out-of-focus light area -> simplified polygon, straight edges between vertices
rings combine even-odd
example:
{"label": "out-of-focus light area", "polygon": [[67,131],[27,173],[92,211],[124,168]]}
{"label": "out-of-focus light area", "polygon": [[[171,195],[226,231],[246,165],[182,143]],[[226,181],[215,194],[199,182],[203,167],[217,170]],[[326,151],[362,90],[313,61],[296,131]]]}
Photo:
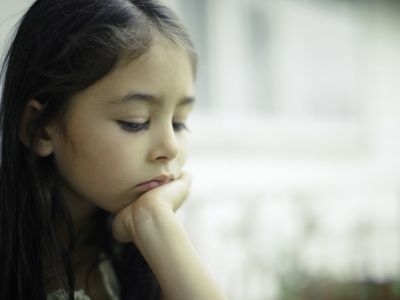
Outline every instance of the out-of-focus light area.
{"label": "out-of-focus light area", "polygon": [[188,26],[199,52],[197,107],[189,124],[191,129],[190,169],[194,175],[193,191],[182,213],[183,218],[198,249],[229,296],[231,300],[304,299],[400,299],[400,1],[292,0],[182,0],[171,1]]}
{"label": "out-of-focus light area", "polygon": [[[178,212],[202,258],[231,300],[348,299],[400,299],[400,2],[376,0],[165,0],[183,19],[194,39],[199,55],[197,86],[197,105],[189,122],[190,158],[187,168],[194,174],[192,192],[185,206]],[[33,1],[21,0],[0,4],[2,44],[16,14]]]}

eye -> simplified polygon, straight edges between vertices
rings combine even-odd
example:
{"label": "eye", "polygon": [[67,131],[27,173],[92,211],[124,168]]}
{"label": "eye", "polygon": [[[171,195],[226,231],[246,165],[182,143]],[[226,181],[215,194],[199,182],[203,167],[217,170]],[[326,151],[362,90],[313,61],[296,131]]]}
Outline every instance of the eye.
{"label": "eye", "polygon": [[175,131],[179,132],[185,130],[186,130],[190,131],[186,124],[181,122],[173,122],[173,127]]}
{"label": "eye", "polygon": [[150,122],[148,121],[144,123],[137,123],[122,121],[117,121],[117,122],[122,129],[128,131],[134,132],[138,132],[144,130],[146,130],[150,128]]}

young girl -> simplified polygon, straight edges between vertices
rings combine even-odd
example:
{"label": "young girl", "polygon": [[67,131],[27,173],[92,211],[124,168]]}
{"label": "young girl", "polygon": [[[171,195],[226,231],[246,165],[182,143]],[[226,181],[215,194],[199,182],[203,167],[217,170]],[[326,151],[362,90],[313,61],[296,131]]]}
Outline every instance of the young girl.
{"label": "young girl", "polygon": [[188,194],[191,179],[183,170],[186,158],[186,122],[194,102],[193,80],[196,67],[196,56],[187,33],[171,11],[154,0],[37,0],[23,17],[2,69],[3,86],[1,108],[2,143],[0,213],[0,299],[120,299],[215,300],[226,299],[202,265],[184,230],[174,215]]}

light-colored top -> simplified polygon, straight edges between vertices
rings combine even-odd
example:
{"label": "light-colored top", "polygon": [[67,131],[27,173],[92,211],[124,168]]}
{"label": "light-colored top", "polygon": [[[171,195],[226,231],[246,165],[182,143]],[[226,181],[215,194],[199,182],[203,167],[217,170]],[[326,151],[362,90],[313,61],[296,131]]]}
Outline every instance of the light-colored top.
{"label": "light-colored top", "polygon": [[[120,300],[120,287],[118,283],[116,275],[110,260],[104,260],[99,263],[99,267],[105,289],[107,293],[109,300]],[[68,300],[68,293],[63,289],[59,289],[48,294],[45,300]],[[74,300],[91,300],[91,298],[85,294],[85,290],[81,289],[74,292]]]}

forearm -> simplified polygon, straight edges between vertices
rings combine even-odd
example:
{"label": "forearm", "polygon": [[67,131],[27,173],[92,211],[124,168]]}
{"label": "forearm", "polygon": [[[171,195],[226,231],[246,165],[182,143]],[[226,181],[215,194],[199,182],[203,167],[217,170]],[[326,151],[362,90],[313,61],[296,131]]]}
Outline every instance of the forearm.
{"label": "forearm", "polygon": [[141,213],[141,217],[132,224],[133,240],[152,269],[160,284],[165,300],[226,300],[226,297],[212,279],[211,276],[201,262],[194,248],[181,224],[177,220],[173,212],[163,209],[155,208]]}

